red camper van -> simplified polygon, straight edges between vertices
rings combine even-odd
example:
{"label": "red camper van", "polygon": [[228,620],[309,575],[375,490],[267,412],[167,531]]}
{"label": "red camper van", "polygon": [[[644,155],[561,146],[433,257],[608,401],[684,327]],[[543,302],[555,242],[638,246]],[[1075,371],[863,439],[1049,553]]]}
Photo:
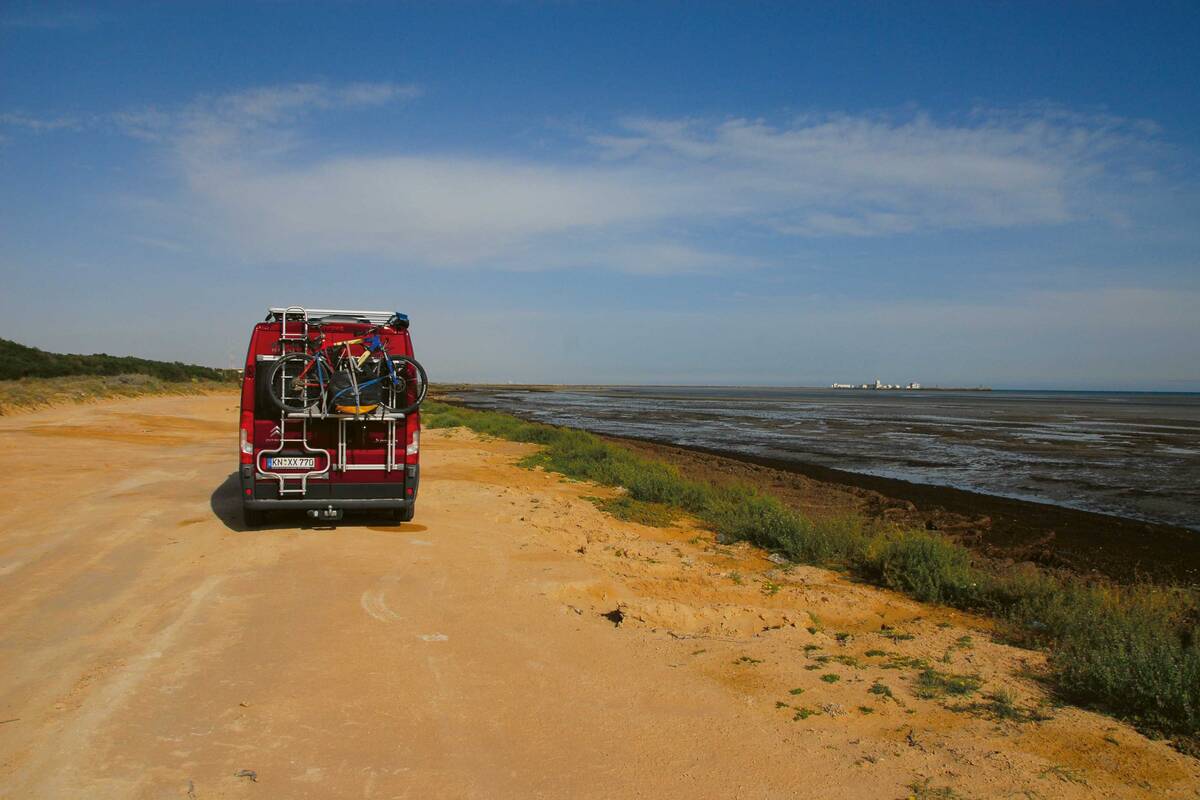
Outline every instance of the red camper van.
{"label": "red camper van", "polygon": [[244,368],[241,399],[239,465],[244,520],[248,527],[262,524],[267,511],[304,510],[312,518],[337,520],[347,511],[359,510],[390,514],[401,522],[413,519],[419,479],[419,406],[426,389],[424,369],[414,360],[407,316],[401,313],[293,308],[269,308],[267,318],[253,327]]}

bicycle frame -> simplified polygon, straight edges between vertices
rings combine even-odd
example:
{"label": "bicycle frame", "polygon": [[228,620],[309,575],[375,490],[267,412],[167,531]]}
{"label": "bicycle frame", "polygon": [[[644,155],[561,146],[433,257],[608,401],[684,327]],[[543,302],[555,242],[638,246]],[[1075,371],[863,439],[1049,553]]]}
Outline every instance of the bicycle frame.
{"label": "bicycle frame", "polygon": [[[315,353],[319,357],[312,362],[318,368],[318,378],[323,385],[325,381],[321,373],[322,366],[331,374],[336,371],[332,361],[328,355],[328,351],[344,348],[347,361],[352,362],[356,370],[360,370],[369,358],[376,352],[388,355],[386,348],[378,334],[367,337],[361,337],[339,341],[321,346]],[[360,356],[353,356],[349,347],[357,344],[365,344],[363,352]],[[310,371],[312,364],[296,376],[297,379],[304,378]]]}
{"label": "bicycle frame", "polygon": [[[295,380],[303,380],[316,364],[317,381],[323,391],[331,375],[336,372],[328,351],[344,348],[345,359],[354,365],[352,371],[360,371],[366,363],[375,353],[383,354],[383,361],[387,365],[388,377],[393,385],[399,382],[395,367],[381,337],[375,333],[374,335],[343,340],[321,346],[316,352],[317,357],[310,364],[296,376]],[[384,381],[384,375],[360,384],[355,381],[354,386],[355,392],[364,387],[371,386]],[[363,352],[357,356],[352,355],[351,346],[359,344],[363,345]]]}

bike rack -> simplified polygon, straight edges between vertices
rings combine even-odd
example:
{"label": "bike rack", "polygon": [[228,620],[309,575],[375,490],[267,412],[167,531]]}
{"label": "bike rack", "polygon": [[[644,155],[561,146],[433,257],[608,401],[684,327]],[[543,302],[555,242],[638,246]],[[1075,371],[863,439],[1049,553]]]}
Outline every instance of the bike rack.
{"label": "bike rack", "polygon": [[391,320],[395,312],[379,311],[346,310],[328,309],[311,309],[298,306],[291,306],[287,307],[274,307],[268,308],[269,315],[268,322],[272,316],[280,320],[286,315],[299,311],[304,312],[305,320],[330,316],[355,318],[371,324],[383,325]]}
{"label": "bike rack", "polygon": [[[329,413],[323,396],[315,407],[302,412],[282,411],[280,418],[280,439],[277,447],[259,452],[255,465],[258,476],[273,478],[279,482],[279,494],[306,495],[309,480],[327,479],[331,471],[341,472],[379,470],[389,473],[401,468],[396,462],[397,422],[406,420],[407,414],[388,412],[381,405],[371,412],[362,414]],[[298,306],[267,309],[280,325],[280,357],[286,353],[288,344],[300,344],[302,351],[307,347],[310,319],[328,316],[349,316],[374,324],[385,324],[392,316],[392,312],[309,309]],[[352,420],[361,424],[386,423],[385,463],[381,464],[352,464],[348,462],[347,450],[348,426]],[[324,468],[303,473],[283,473],[263,468],[262,458],[281,453],[288,444],[299,445],[305,454],[312,454],[314,458],[324,457]],[[310,446],[308,440],[308,423],[314,420],[337,420],[337,444],[336,457],[327,450]],[[289,422],[293,431],[298,424],[300,430],[289,437]],[[277,360],[273,358],[259,357],[262,361]]]}

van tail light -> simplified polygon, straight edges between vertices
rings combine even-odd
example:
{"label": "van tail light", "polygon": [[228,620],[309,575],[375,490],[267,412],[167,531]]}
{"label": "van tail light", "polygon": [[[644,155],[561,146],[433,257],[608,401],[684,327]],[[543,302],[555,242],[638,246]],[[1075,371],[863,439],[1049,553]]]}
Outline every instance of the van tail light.
{"label": "van tail light", "polygon": [[412,436],[410,441],[406,448],[406,455],[411,456],[416,456],[419,452],[419,444],[420,430],[412,432]]}
{"label": "van tail light", "polygon": [[252,438],[252,429],[254,418],[252,412],[243,412],[241,416],[240,435],[240,463],[245,464],[252,464],[254,448]]}

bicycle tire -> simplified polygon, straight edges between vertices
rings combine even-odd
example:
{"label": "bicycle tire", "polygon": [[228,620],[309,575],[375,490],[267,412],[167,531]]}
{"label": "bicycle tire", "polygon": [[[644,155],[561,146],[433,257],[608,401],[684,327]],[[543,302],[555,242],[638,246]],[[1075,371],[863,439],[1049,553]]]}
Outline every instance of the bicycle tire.
{"label": "bicycle tire", "polygon": [[[393,413],[409,414],[417,409],[425,398],[428,388],[426,372],[422,365],[414,359],[404,356],[389,355],[394,371],[402,374],[406,372],[405,365],[411,365],[415,374],[412,378],[404,374],[405,385],[398,388],[385,379],[382,388],[380,404],[387,410]],[[387,368],[381,361],[379,368],[383,376],[387,376]]]}
{"label": "bicycle tire", "polygon": [[[289,393],[285,384],[286,377],[288,370],[295,376],[303,371],[308,363],[318,361],[320,357],[315,354],[294,353],[282,357],[276,361],[268,376],[268,383],[271,400],[283,411],[304,412],[316,405],[324,394],[325,383],[321,378],[322,369],[320,364],[315,365],[316,382],[306,382],[302,387],[292,386],[293,392]],[[285,368],[289,365],[293,366],[290,370]]]}

